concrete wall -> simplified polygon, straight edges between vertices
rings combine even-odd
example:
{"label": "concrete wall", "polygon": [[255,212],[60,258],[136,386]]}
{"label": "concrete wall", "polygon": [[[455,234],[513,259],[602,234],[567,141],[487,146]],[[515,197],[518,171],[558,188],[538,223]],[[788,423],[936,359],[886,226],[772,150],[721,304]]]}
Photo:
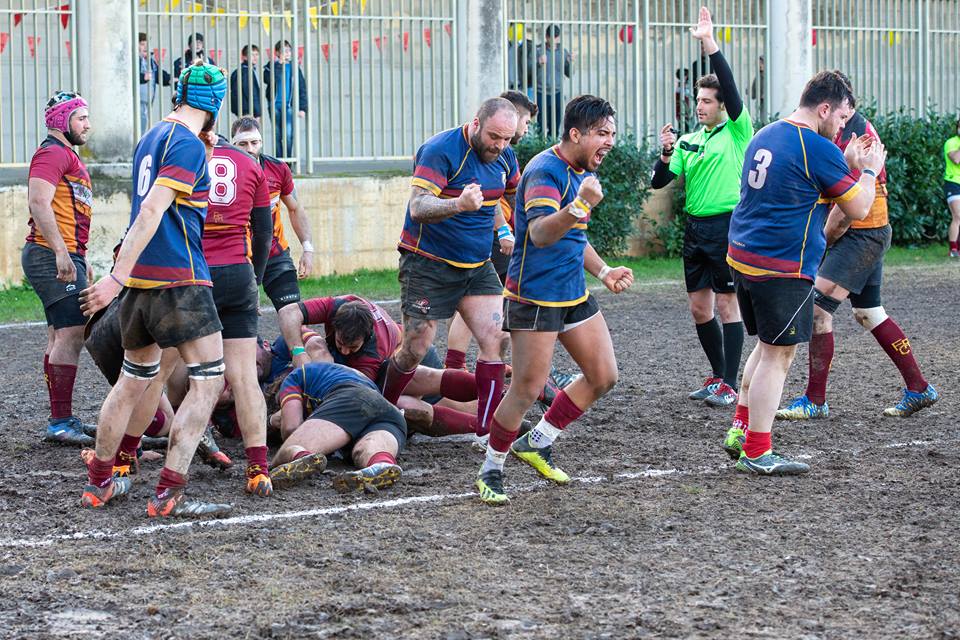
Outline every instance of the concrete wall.
{"label": "concrete wall", "polygon": [[[296,181],[298,197],[310,215],[315,248],[314,275],[342,274],[364,269],[396,269],[398,257],[396,249],[409,193],[409,176],[391,177],[300,178]],[[111,266],[113,248],[126,230],[130,214],[129,179],[93,175],[92,180],[96,195],[88,257],[99,277]],[[28,212],[26,186],[0,187],[0,288],[21,283],[20,253],[27,233]],[[638,222],[638,235],[629,243],[632,256],[656,253],[658,246],[650,219],[660,220],[669,213],[672,197],[669,190],[651,193],[644,219]],[[299,259],[301,249],[284,210],[284,220],[295,261]]]}

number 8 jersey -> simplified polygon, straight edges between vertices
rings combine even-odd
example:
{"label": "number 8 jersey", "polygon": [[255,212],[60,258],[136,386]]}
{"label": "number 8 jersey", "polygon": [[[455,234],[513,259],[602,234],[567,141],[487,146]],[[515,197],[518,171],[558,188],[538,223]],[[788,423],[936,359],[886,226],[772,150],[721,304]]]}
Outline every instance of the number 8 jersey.
{"label": "number 8 jersey", "polygon": [[826,247],[823,229],[831,204],[852,199],[860,188],[850,171],[843,155],[837,146],[805,125],[781,119],[765,127],[755,135],[748,147],[742,173],[740,201],[731,216],[727,262],[735,270],[749,277],[770,277],[814,279]]}
{"label": "number 8 jersey", "polygon": [[176,192],[175,199],[166,210],[154,235],[139,257],[126,283],[127,287],[146,289],[195,285],[212,286],[209,269],[203,254],[201,241],[210,184],[207,172],[205,145],[186,125],[171,118],[166,118],[151,128],[141,139],[136,147],[134,159],[134,190],[130,223],[133,224],[150,189],[154,184],[170,188]]}

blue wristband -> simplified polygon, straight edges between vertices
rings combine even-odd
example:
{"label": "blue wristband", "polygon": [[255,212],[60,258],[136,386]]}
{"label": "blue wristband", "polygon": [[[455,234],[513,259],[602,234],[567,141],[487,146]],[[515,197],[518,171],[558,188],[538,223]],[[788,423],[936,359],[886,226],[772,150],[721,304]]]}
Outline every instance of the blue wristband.
{"label": "blue wristband", "polygon": [[512,236],[512,232],[510,228],[507,224],[502,224],[497,230],[497,236],[498,240],[502,239],[508,236]]}

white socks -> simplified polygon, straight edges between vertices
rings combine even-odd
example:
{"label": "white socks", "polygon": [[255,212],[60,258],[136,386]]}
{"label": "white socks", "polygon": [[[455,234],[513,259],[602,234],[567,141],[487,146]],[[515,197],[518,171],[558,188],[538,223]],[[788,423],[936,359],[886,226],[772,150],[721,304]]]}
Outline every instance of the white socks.
{"label": "white socks", "polygon": [[555,427],[542,418],[535,428],[530,432],[528,440],[531,445],[536,448],[545,448],[551,445],[560,434],[561,430]]}
{"label": "white socks", "polygon": [[488,443],[485,460],[481,468],[480,473],[483,474],[491,470],[497,470],[502,472],[508,452],[499,452],[494,450]]}

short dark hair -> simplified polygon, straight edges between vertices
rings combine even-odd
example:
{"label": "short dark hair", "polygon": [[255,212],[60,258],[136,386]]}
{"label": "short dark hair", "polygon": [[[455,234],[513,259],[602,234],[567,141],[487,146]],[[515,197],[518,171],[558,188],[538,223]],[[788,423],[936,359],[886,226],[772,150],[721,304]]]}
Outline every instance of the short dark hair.
{"label": "short dark hair", "polygon": [[188,46],[193,46],[195,40],[199,42],[204,42],[204,38],[202,34],[198,32],[191,34],[188,38],[187,42]]}
{"label": "short dark hair", "polygon": [[231,131],[231,139],[241,132],[255,130],[262,133],[259,122],[254,118],[246,116],[238,119],[232,124]]}
{"label": "short dark hair", "polygon": [[615,116],[616,112],[609,102],[599,97],[587,94],[573,98],[565,107],[563,122],[562,140],[570,140],[569,133],[574,128],[582,132],[586,132],[593,126],[602,121]]}
{"label": "short dark hair", "polygon": [[560,36],[561,32],[560,26],[556,24],[552,24],[547,27],[545,31],[545,37],[556,37]]}
{"label": "short dark hair", "polygon": [[138,43],[141,42],[146,42],[147,40],[147,34],[144,32],[139,32],[138,35]]}
{"label": "short dark hair", "polygon": [[283,47],[290,47],[292,50],[292,46],[289,40],[283,39],[285,40],[279,40],[275,43],[274,48],[274,52],[278,54],[280,53]]}
{"label": "short dark hair", "polygon": [[800,99],[800,106],[806,108],[813,108],[822,103],[827,103],[833,108],[839,107],[846,99],[851,107],[856,107],[856,102],[851,83],[845,74],[838,70],[820,71],[809,80],[804,89]]}
{"label": "short dark hair", "polygon": [[501,111],[506,110],[512,111],[516,114],[516,108],[512,102],[502,97],[496,97],[485,100],[481,105],[476,116],[481,126],[489,119]]}
{"label": "short dark hair", "polygon": [[716,96],[720,103],[724,102],[721,85],[716,75],[711,73],[703,76],[699,78],[696,84],[696,90],[703,88],[716,90]]}
{"label": "short dark hair", "polygon": [[255,52],[259,52],[259,47],[255,44],[249,44],[243,46],[241,50],[241,56],[248,57],[251,50]]}
{"label": "short dark hair", "polygon": [[337,310],[332,321],[334,331],[338,334],[339,339],[343,342],[351,343],[361,339],[365,341],[373,333],[374,321],[372,310],[363,302],[356,300],[342,304]]}
{"label": "short dark hair", "polygon": [[538,112],[538,105],[532,101],[523,93],[513,90],[509,90],[502,93],[499,97],[511,102],[517,110],[523,109],[530,113],[531,117],[535,117]]}

